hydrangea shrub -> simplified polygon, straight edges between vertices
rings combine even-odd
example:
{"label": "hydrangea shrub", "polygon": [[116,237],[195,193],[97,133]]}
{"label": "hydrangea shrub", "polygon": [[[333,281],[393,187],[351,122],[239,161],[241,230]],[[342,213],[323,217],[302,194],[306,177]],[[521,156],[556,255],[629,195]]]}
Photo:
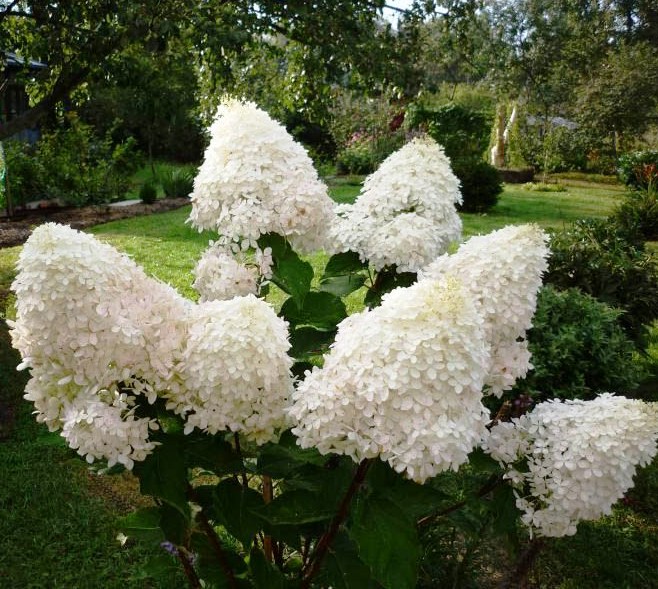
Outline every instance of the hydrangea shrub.
{"label": "hydrangea shrub", "polygon": [[[511,534],[517,514],[533,533],[548,536],[572,534],[579,521],[604,514],[630,485],[634,470],[655,456],[658,425],[655,406],[606,394],[588,404],[549,402],[508,423],[488,414],[485,394],[500,395],[531,367],[524,333],[530,328],[548,252],[545,234],[534,225],[511,227],[466,241],[454,254],[445,253],[449,243],[458,239],[461,226],[454,207],[461,195],[440,145],[418,139],[391,156],[366,183],[362,195],[351,208],[333,207],[304,150],[275,122],[252,104],[228,100],[221,107],[194,190],[191,223],[219,234],[194,271],[201,302],[185,301],[171,288],[146,276],[130,259],[87,235],[53,223],[36,228],[21,254],[16,281],[17,317],[11,328],[13,340],[31,374],[25,397],[34,403],[36,416],[90,462],[132,470],[155,503],[124,518],[123,533],[155,540],[182,565],[191,587],[320,587],[410,589],[416,585],[420,559],[418,527],[468,505],[466,500],[448,506],[437,476],[467,464],[488,481],[476,494],[497,531]],[[320,247],[334,250],[320,277],[298,253]],[[262,298],[271,282],[287,295],[278,312]],[[343,298],[363,291],[365,310],[348,316]]]}

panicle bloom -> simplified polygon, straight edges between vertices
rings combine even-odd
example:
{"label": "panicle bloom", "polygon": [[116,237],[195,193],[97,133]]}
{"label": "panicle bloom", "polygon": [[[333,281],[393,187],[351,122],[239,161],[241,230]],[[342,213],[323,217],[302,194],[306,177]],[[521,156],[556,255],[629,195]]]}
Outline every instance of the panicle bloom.
{"label": "panicle bloom", "polygon": [[333,215],[333,203],[327,193],[327,188],[320,180],[307,153],[301,145],[295,142],[285,129],[252,103],[226,99],[220,106],[217,116],[210,129],[211,140],[194,184],[190,222],[201,231],[205,229],[218,231],[222,244],[238,244],[245,240],[253,247],[260,234],[277,233],[286,237],[297,250],[310,252],[325,247],[328,229]]}
{"label": "panicle bloom", "polygon": [[491,347],[491,366],[485,383],[490,393],[500,396],[503,391],[512,387],[517,378],[524,376],[531,366],[525,333],[531,326],[543,273],[546,269],[548,252],[546,234],[536,225],[506,226],[487,235],[473,237],[463,243],[455,254],[443,254],[418,274],[421,279],[435,279],[447,276],[459,277],[469,290],[485,320],[485,336]]}
{"label": "panicle bloom", "polygon": [[295,391],[290,415],[296,424],[293,431],[302,447],[316,447],[323,454],[331,452],[348,455],[356,461],[379,456],[396,470],[419,482],[450,468],[456,469],[467,460],[467,455],[482,439],[488,419],[487,412],[481,402],[481,391],[489,354],[482,335],[482,321],[466,291],[454,280],[440,282],[427,280],[407,288],[399,288],[386,295],[380,307],[350,316],[339,325],[337,336],[322,368],[314,368]]}
{"label": "panicle bloom", "polygon": [[337,251],[353,251],[359,254],[362,260],[368,260],[377,271],[394,264],[399,272],[416,272],[446,250],[451,242],[460,240],[462,224],[454,205],[462,202],[458,180],[451,170],[450,163],[441,146],[428,137],[414,139],[385,160],[378,169],[365,180],[363,190],[353,205],[341,205],[336,208],[336,219],[330,232]]}
{"label": "panicle bloom", "polygon": [[[523,511],[522,521],[540,536],[557,537],[575,534],[578,521],[596,519],[611,512],[612,505],[632,486],[636,467],[646,465],[656,455],[656,440],[658,436],[658,409],[655,404],[619,397],[606,393],[591,401],[576,400],[563,402],[556,400],[541,403],[530,413],[506,423],[501,423],[493,427],[484,445],[486,450],[508,470],[507,475],[517,489],[517,507]],[[522,468],[517,461],[527,458],[527,467]]]}
{"label": "panicle bloom", "polygon": [[[95,401],[102,402],[101,390],[116,390],[119,384],[133,395],[143,395],[153,403],[157,391],[178,389],[180,383],[177,372],[186,331],[185,317],[189,303],[168,286],[149,278],[129,258],[90,236],[65,226],[49,223],[37,228],[26,243],[19,258],[17,277],[12,286],[16,296],[17,320],[11,324],[13,343],[23,357],[22,368],[31,367],[31,378],[26,389],[26,398],[34,403],[38,421],[45,422],[52,431],[65,426],[66,431],[81,430],[78,426],[66,423],[81,411],[87,416],[81,422],[89,435],[95,435],[97,447],[102,449],[104,437],[113,428],[99,427],[110,419],[122,419],[143,434],[148,430],[148,421],[133,418],[128,407],[113,405],[114,410],[100,411]],[[125,465],[143,454],[138,443],[131,454],[121,460]],[[105,454],[109,461],[120,459],[117,454]],[[88,457],[98,457],[100,450],[87,453]],[[85,414],[84,403],[92,404]],[[142,446],[149,449],[144,437]],[[80,448],[92,447],[85,442]]]}
{"label": "panicle bloom", "polygon": [[290,347],[286,322],[279,318],[269,304],[251,295],[224,301],[212,301],[200,304],[191,311],[188,342],[184,354],[183,375],[186,381],[186,391],[170,397],[167,407],[186,417],[186,434],[196,428],[214,434],[225,429],[241,433],[259,445],[276,439],[279,431],[286,426],[285,410],[292,392],[291,359],[286,352]]}
{"label": "panicle bloom", "polygon": [[258,247],[253,255],[246,252],[232,252],[220,243],[212,244],[205,252],[194,270],[195,279],[193,286],[199,293],[201,302],[213,300],[224,300],[239,296],[245,296],[249,294],[259,294],[261,285],[272,276],[271,270],[272,260],[271,247],[261,251]]}

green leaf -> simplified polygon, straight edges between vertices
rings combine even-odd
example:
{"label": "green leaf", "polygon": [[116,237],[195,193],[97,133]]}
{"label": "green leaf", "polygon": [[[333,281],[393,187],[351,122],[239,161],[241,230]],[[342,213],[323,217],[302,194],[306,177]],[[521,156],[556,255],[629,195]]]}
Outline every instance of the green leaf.
{"label": "green leaf", "polygon": [[164,540],[164,535],[160,525],[160,521],[161,515],[158,507],[149,507],[140,509],[124,517],[119,520],[119,527],[123,533],[128,536],[137,538],[153,544],[158,543]]}
{"label": "green leaf", "polygon": [[182,441],[175,437],[166,437],[164,443],[156,447],[152,453],[143,461],[136,463],[133,471],[140,481],[140,492],[158,498],[177,509],[184,517],[189,519],[189,509],[186,492],[187,488],[187,470]]}
{"label": "green leaf", "polygon": [[232,445],[218,436],[211,436],[207,434],[194,432],[187,437],[185,449],[186,455],[186,462],[189,467],[200,467],[212,471],[218,475],[238,473],[244,471],[244,465],[241,457],[234,449]]}
{"label": "green leaf", "polygon": [[291,346],[289,353],[293,358],[303,358],[322,354],[327,350],[329,345],[332,343],[335,336],[335,331],[318,330],[313,327],[300,327],[292,331],[290,336]]}
{"label": "green leaf", "polygon": [[233,479],[226,479],[217,485],[214,494],[214,503],[213,514],[218,522],[225,527],[227,531],[240,541],[245,547],[249,547],[255,535],[262,528],[262,521],[256,514],[264,505],[262,497],[258,492],[250,488],[245,488]]}
{"label": "green leaf", "polygon": [[314,492],[299,490],[293,490],[279,495],[270,503],[261,508],[257,512],[260,517],[271,525],[298,525],[326,521],[332,518],[334,510],[332,505],[328,505],[322,496]]}
{"label": "green leaf", "polygon": [[361,261],[358,254],[349,250],[348,252],[339,253],[332,256],[327,263],[322,278],[323,280],[327,278],[347,275],[356,273],[368,267],[367,263]]}
{"label": "green leaf", "polygon": [[160,526],[166,539],[178,545],[185,545],[189,534],[190,526],[190,521],[188,517],[184,515],[175,507],[164,502],[159,508],[161,516],[160,519]]}
{"label": "green leaf", "polygon": [[413,589],[416,584],[420,554],[420,547],[414,522],[390,499],[376,496],[372,496],[356,504],[349,532],[350,536],[357,545],[360,559],[369,566],[375,579],[387,589]]}
{"label": "green leaf", "polygon": [[325,557],[323,565],[317,578],[318,584],[323,587],[328,586],[338,589],[365,589],[374,585],[369,567],[359,558],[357,548],[347,534],[339,533],[336,537]]}
{"label": "green leaf", "polygon": [[379,305],[383,296],[387,293],[399,287],[408,287],[415,283],[418,276],[414,273],[397,273],[394,267],[384,269],[377,274],[374,285],[368,291],[364,300],[365,304],[371,309]]}
{"label": "green leaf", "polygon": [[[195,566],[201,579],[208,583],[212,584],[213,589],[224,589],[230,587],[228,579],[224,571],[218,561],[217,555],[208,537],[204,534],[198,533],[193,533],[191,540],[191,549],[197,556],[197,561]],[[222,553],[226,563],[236,577],[236,581],[239,587],[251,587],[246,582],[238,577],[244,575],[247,570],[246,564],[241,556],[224,543],[222,543]]]}
{"label": "green leaf", "polygon": [[309,292],[300,306],[293,298],[286,299],[279,313],[294,327],[305,326],[312,326],[318,330],[331,331],[335,330],[337,325],[348,315],[345,306],[341,299],[327,292]]}
{"label": "green leaf", "polygon": [[364,285],[366,278],[365,276],[357,274],[338,276],[321,279],[319,288],[321,291],[328,292],[337,296],[344,296],[357,290]]}
{"label": "green leaf", "polygon": [[312,266],[308,262],[301,260],[283,237],[277,234],[268,234],[260,237],[258,243],[260,248],[271,247],[273,262],[271,281],[289,295],[296,301],[301,304],[309,291],[314,274]]}
{"label": "green leaf", "polygon": [[497,487],[493,492],[493,496],[489,503],[490,509],[494,517],[493,524],[493,528],[496,534],[510,536],[515,536],[517,529],[517,524],[521,515],[520,511],[516,505],[516,498],[512,486],[508,484],[504,484]]}
{"label": "green leaf", "polygon": [[289,477],[296,471],[302,468],[308,464],[323,466],[327,461],[327,457],[321,455],[315,448],[303,449],[296,444],[296,438],[289,430],[283,433],[278,444],[268,444],[263,447],[258,458],[257,469],[257,473],[269,475],[274,478],[285,478]]}
{"label": "green leaf", "polygon": [[387,464],[381,461],[375,461],[370,468],[366,480],[367,487],[371,489],[372,495],[390,500],[394,503],[414,522],[418,519],[435,511],[450,497],[445,493],[428,485],[421,485],[403,477]]}
{"label": "green leaf", "polygon": [[249,566],[253,580],[257,589],[285,589],[286,583],[285,578],[280,571],[271,565],[266,559],[262,551],[252,547],[249,560]]}
{"label": "green leaf", "polygon": [[163,553],[154,555],[148,558],[145,564],[141,566],[141,572],[146,577],[163,583],[170,582],[172,578],[179,572],[180,564],[176,558],[167,554]]}
{"label": "green leaf", "polygon": [[487,473],[495,473],[502,472],[500,465],[488,454],[480,448],[477,448],[469,454],[469,463],[473,469],[479,471]]}

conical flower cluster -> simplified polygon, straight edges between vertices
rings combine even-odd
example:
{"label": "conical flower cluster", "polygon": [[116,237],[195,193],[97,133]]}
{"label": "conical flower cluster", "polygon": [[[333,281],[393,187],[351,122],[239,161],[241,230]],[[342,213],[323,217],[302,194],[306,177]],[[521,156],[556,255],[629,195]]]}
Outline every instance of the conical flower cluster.
{"label": "conical flower cluster", "polygon": [[455,254],[440,256],[420,273],[420,279],[436,279],[449,276],[459,277],[469,291],[485,321],[485,337],[491,347],[491,363],[486,383],[491,393],[497,395],[512,387],[517,378],[523,377],[531,366],[525,333],[530,327],[536,307],[537,296],[547,264],[548,249],[546,245],[547,235],[536,225],[509,226],[486,235],[473,237],[463,243]]}
{"label": "conical flower cluster", "polygon": [[211,140],[194,183],[190,221],[197,228],[217,231],[220,235],[220,242],[225,245],[238,245],[245,241],[253,247],[260,234],[275,233],[285,236],[297,250],[309,252],[324,248],[333,213],[333,203],[328,196],[326,187],[320,180],[307,153],[301,145],[295,142],[285,129],[252,103],[228,99],[219,108],[217,116],[210,130]]}
{"label": "conical flower cluster", "polygon": [[[508,470],[507,476],[517,488],[517,505],[524,513],[522,521],[539,535],[556,537],[575,534],[578,522],[596,519],[611,512],[612,505],[632,486],[636,467],[646,465],[656,454],[656,440],[658,436],[658,411],[655,404],[604,394],[591,401],[549,401],[537,405],[533,411],[508,423],[500,423],[493,428],[486,444],[487,451]],[[520,465],[523,458],[527,463],[526,467]]]}
{"label": "conical flower cluster", "polygon": [[[167,285],[149,278],[125,255],[85,234],[50,222],[38,227],[24,246],[18,262],[19,273],[12,286],[17,298],[17,319],[12,325],[12,338],[23,359],[22,367],[31,367],[31,378],[26,389],[26,398],[34,403],[38,420],[46,423],[51,430],[63,427],[71,436],[81,454],[97,459],[101,452],[111,463],[118,461],[127,465],[152,448],[146,440],[148,420],[132,418],[131,409],[135,395],[145,395],[152,403],[159,391],[176,392],[180,386],[177,371],[186,332],[185,318],[190,304]],[[140,429],[139,436],[115,435],[112,442],[94,439],[101,428],[117,433],[127,428],[127,422]]]}
{"label": "conical flower cluster", "polygon": [[397,289],[385,296],[380,307],[351,316],[340,324],[335,342],[322,368],[314,368],[294,393],[290,415],[297,424],[293,430],[301,447],[317,447],[322,454],[332,452],[351,456],[356,461],[377,456],[408,477],[420,482],[446,469],[456,469],[467,460],[467,455],[483,438],[488,417],[481,401],[481,391],[488,361],[488,349],[484,342],[482,321],[467,291],[455,280],[441,282],[427,280],[409,287]]}
{"label": "conical flower cluster", "polygon": [[416,272],[447,250],[449,244],[460,239],[462,224],[454,206],[462,201],[457,177],[452,172],[449,160],[440,146],[429,137],[414,139],[385,160],[378,169],[365,180],[363,190],[353,205],[341,205],[336,208],[337,217],[332,229],[332,239],[336,251],[354,251],[378,270],[388,266],[396,266],[399,272]]}

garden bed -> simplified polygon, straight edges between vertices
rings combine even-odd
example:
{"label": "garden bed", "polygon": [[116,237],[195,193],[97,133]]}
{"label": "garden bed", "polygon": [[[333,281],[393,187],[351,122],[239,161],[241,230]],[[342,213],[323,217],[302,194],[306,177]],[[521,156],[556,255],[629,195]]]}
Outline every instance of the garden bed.
{"label": "garden bed", "polygon": [[152,204],[139,203],[122,206],[99,205],[75,208],[74,207],[27,210],[19,211],[10,219],[5,218],[0,221],[0,248],[20,245],[26,241],[35,226],[48,222],[55,222],[69,225],[76,229],[82,229],[111,221],[177,209],[189,203],[189,198],[163,198]]}

